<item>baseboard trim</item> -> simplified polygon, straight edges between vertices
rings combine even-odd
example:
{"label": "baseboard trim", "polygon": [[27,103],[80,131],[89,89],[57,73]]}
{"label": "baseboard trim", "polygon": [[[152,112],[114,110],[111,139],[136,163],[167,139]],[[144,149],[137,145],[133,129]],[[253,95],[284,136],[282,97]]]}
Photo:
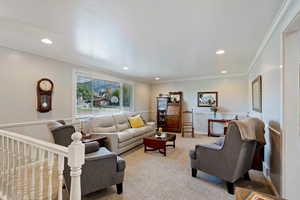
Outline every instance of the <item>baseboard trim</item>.
{"label": "baseboard trim", "polygon": [[276,196],[276,197],[280,197],[280,195],[272,181],[271,177],[270,176],[270,169],[264,161],[263,163],[263,174],[265,178],[267,181],[267,182],[271,188],[273,192]]}
{"label": "baseboard trim", "polygon": [[273,192],[276,196],[276,197],[280,197],[280,195],[272,181],[270,176],[266,177],[265,177]]}

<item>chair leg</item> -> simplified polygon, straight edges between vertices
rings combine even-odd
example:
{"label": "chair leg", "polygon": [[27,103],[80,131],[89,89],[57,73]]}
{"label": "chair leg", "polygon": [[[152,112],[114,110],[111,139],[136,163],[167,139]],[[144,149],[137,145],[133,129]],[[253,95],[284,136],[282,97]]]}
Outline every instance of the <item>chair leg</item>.
{"label": "chair leg", "polygon": [[234,195],[234,189],[235,191],[234,187],[234,183],[228,182],[226,182],[227,188],[228,193]]}
{"label": "chair leg", "polygon": [[247,171],[244,175],[244,179],[250,181],[251,181],[249,174],[249,171]]}
{"label": "chair leg", "polygon": [[193,169],[192,167],[192,177],[196,177],[197,175],[197,169]]}
{"label": "chair leg", "polygon": [[123,185],[121,182],[120,184],[116,184],[117,190],[117,194],[122,194],[123,190]]}

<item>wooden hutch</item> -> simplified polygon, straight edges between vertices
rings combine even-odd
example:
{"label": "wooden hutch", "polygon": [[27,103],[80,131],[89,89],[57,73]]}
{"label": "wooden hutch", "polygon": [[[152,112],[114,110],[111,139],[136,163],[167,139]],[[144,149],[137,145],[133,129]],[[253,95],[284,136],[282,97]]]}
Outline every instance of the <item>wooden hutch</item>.
{"label": "wooden hutch", "polygon": [[182,92],[169,92],[169,96],[165,96],[157,97],[157,128],[162,127],[163,131],[176,132],[181,133],[182,105],[183,97]]}

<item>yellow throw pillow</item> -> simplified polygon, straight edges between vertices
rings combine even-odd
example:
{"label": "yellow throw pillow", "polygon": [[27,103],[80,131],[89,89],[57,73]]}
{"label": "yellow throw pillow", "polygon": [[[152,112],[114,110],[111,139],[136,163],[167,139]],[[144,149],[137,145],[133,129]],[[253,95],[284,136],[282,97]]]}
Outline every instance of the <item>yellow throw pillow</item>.
{"label": "yellow throw pillow", "polygon": [[132,128],[139,128],[144,126],[145,125],[143,120],[140,115],[136,115],[138,116],[128,117],[128,120]]}

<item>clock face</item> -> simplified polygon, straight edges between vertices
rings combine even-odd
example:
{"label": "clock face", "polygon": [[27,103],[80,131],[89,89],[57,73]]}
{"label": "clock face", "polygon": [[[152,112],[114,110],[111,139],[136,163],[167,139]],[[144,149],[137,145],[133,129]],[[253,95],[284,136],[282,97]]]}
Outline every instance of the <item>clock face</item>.
{"label": "clock face", "polygon": [[48,80],[44,80],[40,82],[39,86],[41,90],[46,91],[50,91],[52,88],[52,83]]}

